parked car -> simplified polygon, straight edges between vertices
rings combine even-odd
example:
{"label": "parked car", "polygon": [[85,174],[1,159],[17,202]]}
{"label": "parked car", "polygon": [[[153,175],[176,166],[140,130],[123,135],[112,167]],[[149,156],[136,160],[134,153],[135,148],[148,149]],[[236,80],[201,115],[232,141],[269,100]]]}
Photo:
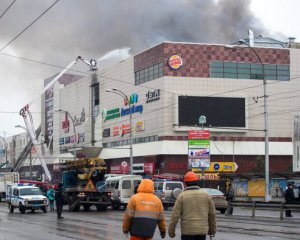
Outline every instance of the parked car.
{"label": "parked car", "polygon": [[202,188],[200,189],[208,193],[212,198],[215,205],[216,210],[217,210],[221,212],[221,214],[225,214],[227,207],[227,202],[225,196],[225,194],[219,190],[211,188]]}
{"label": "parked car", "polygon": [[178,181],[158,180],[154,182],[154,187],[156,196],[160,198],[165,209],[166,211],[168,207],[170,207],[174,206],[178,193],[179,190],[183,191],[184,189],[184,185],[182,182]]}

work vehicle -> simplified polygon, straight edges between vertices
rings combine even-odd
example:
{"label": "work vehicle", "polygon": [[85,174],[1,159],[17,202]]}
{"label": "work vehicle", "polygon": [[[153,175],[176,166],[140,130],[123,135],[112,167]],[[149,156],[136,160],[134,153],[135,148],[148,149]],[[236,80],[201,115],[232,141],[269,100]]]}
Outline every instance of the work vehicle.
{"label": "work vehicle", "polygon": [[38,209],[41,209],[45,214],[47,211],[47,207],[49,204],[47,197],[43,196],[41,190],[37,187],[32,184],[28,184],[18,183],[17,184],[11,185],[7,185],[6,188],[6,201],[8,204],[8,206],[10,213],[13,213],[15,208],[19,208],[19,211],[23,214],[24,214],[26,210],[30,210],[33,212]]}
{"label": "work vehicle", "polygon": [[122,205],[125,209],[127,205],[129,201],[129,200],[134,193],[134,190],[137,186],[142,180],[142,176],[138,175],[122,175],[118,176],[108,177],[105,182],[106,184],[107,191],[111,191],[111,205],[114,210],[115,210],[119,209]]}
{"label": "work vehicle", "polygon": [[105,211],[110,204],[110,197],[111,193],[105,189],[105,183],[104,178],[106,171],[106,165],[103,159],[99,158],[82,158],[84,159],[72,160],[68,160],[61,162],[60,166],[62,173],[62,178],[63,186],[65,194],[65,203],[67,203],[69,207],[69,211],[79,211],[81,204],[86,212],[92,205],[96,205],[97,211]]}
{"label": "work vehicle", "polygon": [[170,207],[174,206],[175,202],[179,192],[183,190],[184,190],[184,186],[183,182],[177,181],[160,180],[156,180],[154,183],[154,187],[156,196],[160,198],[164,207],[165,210],[167,210],[169,206]]}
{"label": "work vehicle", "polygon": [[225,214],[227,207],[227,202],[224,193],[218,190],[219,189],[207,188],[201,188],[201,190],[206,192],[211,196],[215,206],[215,209],[221,212],[221,214]]}
{"label": "work vehicle", "polygon": [[0,201],[1,203],[2,198],[5,199],[6,191],[6,187],[7,185],[11,185],[17,183],[18,183],[19,179],[19,173],[17,172],[3,172],[1,173],[0,174]]}

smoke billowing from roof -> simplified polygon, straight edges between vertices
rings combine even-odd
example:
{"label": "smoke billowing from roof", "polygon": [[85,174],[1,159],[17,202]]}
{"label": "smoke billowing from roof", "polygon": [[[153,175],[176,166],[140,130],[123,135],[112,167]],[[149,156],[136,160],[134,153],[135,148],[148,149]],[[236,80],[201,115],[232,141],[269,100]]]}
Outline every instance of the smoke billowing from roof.
{"label": "smoke billowing from roof", "polygon": [[[79,55],[87,59],[93,58],[97,59],[109,52],[116,49],[131,48],[130,53],[134,54],[150,47],[163,41],[187,42],[230,43],[247,36],[247,29],[252,29],[256,35],[266,33],[250,10],[250,0],[127,0],[87,0],[83,1],[69,0],[64,0],[59,2],[2,52],[12,51],[15,55],[61,66],[65,66]],[[0,55],[0,74],[2,94],[0,103],[0,110],[13,109],[17,111],[43,87],[43,80],[62,70],[45,65],[29,62]],[[54,0],[33,0],[29,1],[17,1],[0,20],[0,47],[5,45],[26,27],[52,4]],[[12,1],[4,0],[0,2],[0,11],[4,10]],[[12,92],[15,96],[8,107],[3,99],[11,99]]]}

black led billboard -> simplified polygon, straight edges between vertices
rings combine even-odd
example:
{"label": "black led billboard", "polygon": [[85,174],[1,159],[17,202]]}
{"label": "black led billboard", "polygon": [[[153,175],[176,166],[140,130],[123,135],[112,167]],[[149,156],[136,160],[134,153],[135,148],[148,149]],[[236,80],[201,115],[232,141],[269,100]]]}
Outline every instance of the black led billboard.
{"label": "black led billboard", "polygon": [[178,96],[178,112],[179,120],[178,122],[179,126],[199,126],[199,117],[203,114],[206,118],[206,123],[202,126],[220,127],[235,127],[242,128],[246,127],[245,108],[245,98],[216,97],[210,97],[188,96]]}

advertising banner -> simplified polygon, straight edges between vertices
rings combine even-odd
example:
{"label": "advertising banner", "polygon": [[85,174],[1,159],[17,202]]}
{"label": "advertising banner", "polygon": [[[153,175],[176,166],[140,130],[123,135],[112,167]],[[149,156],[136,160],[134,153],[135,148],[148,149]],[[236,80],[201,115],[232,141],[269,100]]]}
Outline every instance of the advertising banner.
{"label": "advertising banner", "polygon": [[188,131],[188,168],[190,169],[194,168],[198,169],[202,169],[209,168],[210,166],[210,132],[207,130],[190,130],[192,131]]}
{"label": "advertising banner", "polygon": [[265,195],[265,180],[263,179],[258,179],[256,180],[252,180],[248,181],[248,196],[251,197],[264,197]]}

